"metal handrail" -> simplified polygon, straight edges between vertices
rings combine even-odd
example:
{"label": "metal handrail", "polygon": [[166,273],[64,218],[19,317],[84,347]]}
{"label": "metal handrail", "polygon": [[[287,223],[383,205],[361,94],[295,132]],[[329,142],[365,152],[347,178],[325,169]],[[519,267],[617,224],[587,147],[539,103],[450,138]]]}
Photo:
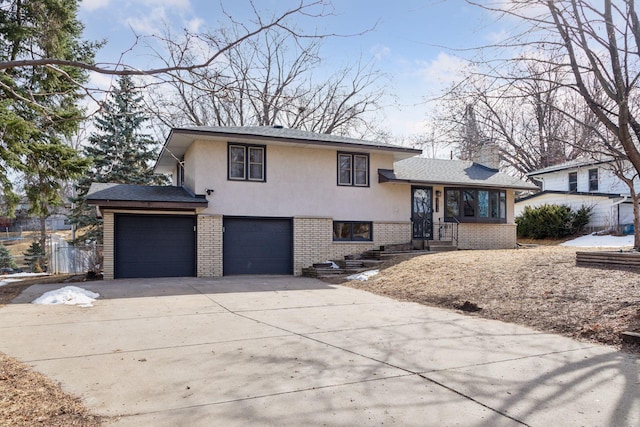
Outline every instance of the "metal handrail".
{"label": "metal handrail", "polygon": [[456,217],[452,217],[453,221],[449,222],[443,222],[441,218],[438,219],[438,226],[439,240],[447,240],[449,237],[453,243],[454,242],[457,247],[458,243],[458,230],[460,222]]}

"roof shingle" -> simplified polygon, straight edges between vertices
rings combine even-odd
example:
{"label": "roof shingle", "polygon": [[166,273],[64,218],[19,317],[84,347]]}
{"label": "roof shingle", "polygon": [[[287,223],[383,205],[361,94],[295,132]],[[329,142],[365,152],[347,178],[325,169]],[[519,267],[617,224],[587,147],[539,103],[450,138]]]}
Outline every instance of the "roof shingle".
{"label": "roof shingle", "polygon": [[121,202],[137,202],[147,204],[151,203],[193,205],[194,207],[203,206],[207,206],[208,202],[203,196],[194,196],[181,187],[167,186],[151,186],[111,183],[92,183],[85,200],[90,204],[95,204],[102,205],[106,202],[114,203]]}
{"label": "roof shingle", "polygon": [[537,186],[506,174],[470,161],[439,159],[433,159],[414,157],[394,163],[394,171],[380,170],[379,172],[383,180],[392,181],[399,181],[419,183],[462,185],[481,187],[494,187],[527,190],[538,190]]}

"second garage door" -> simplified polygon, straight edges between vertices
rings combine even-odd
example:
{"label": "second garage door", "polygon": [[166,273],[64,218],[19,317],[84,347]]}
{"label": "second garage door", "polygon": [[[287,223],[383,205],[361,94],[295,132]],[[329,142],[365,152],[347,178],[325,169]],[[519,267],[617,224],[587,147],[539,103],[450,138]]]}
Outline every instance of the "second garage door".
{"label": "second garage door", "polygon": [[223,257],[223,275],[254,274],[293,274],[293,228],[291,219],[257,218],[244,218],[224,217]]}

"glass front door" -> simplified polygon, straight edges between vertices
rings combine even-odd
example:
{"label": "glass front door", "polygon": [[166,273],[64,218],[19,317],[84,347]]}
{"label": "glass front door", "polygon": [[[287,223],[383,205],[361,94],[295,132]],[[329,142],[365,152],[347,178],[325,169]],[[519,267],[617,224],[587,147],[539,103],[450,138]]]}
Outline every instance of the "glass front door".
{"label": "glass front door", "polygon": [[412,187],[412,213],[413,235],[413,239],[422,239],[427,240],[432,239],[433,227],[433,214],[432,191],[432,187]]}

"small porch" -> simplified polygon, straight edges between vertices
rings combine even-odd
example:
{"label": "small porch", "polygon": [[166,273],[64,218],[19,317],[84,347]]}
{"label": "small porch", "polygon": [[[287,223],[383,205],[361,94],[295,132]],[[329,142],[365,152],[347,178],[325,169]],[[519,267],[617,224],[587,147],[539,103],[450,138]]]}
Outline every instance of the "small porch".
{"label": "small porch", "polygon": [[454,222],[445,222],[439,219],[437,224],[432,224],[428,218],[416,218],[412,218],[413,232],[411,247],[412,250],[426,250],[432,252],[450,251],[458,249],[459,221],[454,218]]}

